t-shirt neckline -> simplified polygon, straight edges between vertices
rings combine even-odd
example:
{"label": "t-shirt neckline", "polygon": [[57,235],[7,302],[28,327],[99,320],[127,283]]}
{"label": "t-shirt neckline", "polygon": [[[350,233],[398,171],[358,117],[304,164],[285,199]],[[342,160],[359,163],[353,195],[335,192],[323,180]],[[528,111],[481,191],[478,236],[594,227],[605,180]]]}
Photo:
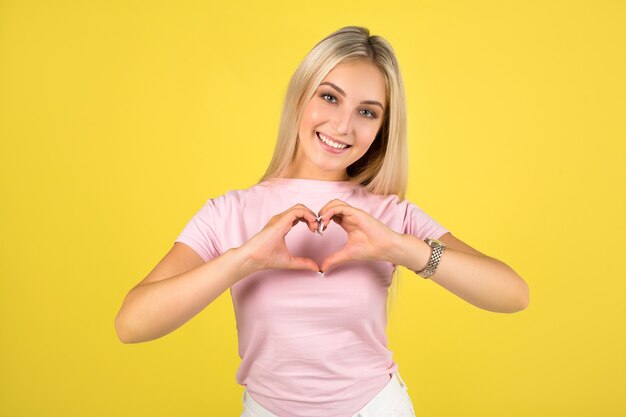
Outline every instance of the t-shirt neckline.
{"label": "t-shirt neckline", "polygon": [[349,180],[343,181],[332,181],[312,179],[276,177],[275,178],[271,178],[264,181],[261,183],[276,185],[282,188],[295,191],[306,192],[329,192],[350,190],[359,186],[357,183]]}

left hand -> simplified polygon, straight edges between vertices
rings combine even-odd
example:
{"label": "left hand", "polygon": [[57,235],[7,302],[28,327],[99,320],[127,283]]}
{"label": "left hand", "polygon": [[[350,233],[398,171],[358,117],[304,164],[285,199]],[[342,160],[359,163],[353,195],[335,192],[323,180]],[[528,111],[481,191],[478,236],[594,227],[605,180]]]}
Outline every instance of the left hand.
{"label": "left hand", "polygon": [[401,235],[390,228],[363,210],[353,207],[338,199],[329,201],[317,214],[322,218],[323,229],[326,229],[331,220],[340,225],[347,233],[347,242],[343,248],[327,257],[321,265],[322,271],[325,272],[331,267],[342,262],[352,260],[389,260],[391,253],[398,239]]}

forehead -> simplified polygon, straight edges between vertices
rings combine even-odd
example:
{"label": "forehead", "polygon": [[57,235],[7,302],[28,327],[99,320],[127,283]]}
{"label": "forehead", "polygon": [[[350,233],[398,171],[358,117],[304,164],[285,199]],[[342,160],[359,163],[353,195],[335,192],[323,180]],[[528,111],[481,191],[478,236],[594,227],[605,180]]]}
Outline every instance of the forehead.
{"label": "forehead", "polygon": [[330,82],[338,86],[345,92],[347,97],[360,100],[376,100],[385,103],[386,99],[386,88],[384,75],[378,67],[372,62],[359,60],[360,61],[347,62],[341,63],[335,66],[327,75],[322,82]]}

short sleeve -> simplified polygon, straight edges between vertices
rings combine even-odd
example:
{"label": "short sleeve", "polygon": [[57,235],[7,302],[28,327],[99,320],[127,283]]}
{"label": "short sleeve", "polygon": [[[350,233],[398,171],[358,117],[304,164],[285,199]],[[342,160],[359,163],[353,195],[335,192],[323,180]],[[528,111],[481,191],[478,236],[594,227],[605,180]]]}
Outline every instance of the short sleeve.
{"label": "short sleeve", "polygon": [[406,210],[405,213],[403,223],[403,234],[411,234],[417,237],[421,240],[427,238],[439,239],[444,234],[448,232],[448,230],[427,214],[419,207],[407,200],[404,200]]}
{"label": "short sleeve", "polygon": [[206,203],[188,222],[174,242],[181,242],[189,246],[194,250],[207,262],[211,259],[218,257],[222,252],[217,233],[217,211],[214,199],[209,199]]}

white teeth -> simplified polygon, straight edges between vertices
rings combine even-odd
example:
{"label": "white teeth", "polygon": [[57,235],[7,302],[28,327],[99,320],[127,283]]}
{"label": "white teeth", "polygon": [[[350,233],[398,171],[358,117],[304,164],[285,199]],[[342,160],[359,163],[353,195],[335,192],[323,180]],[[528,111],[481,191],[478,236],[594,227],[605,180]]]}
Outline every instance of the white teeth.
{"label": "white teeth", "polygon": [[318,133],[318,137],[325,143],[330,146],[331,146],[337,149],[343,149],[347,147],[348,145],[336,143],[320,133]]}

